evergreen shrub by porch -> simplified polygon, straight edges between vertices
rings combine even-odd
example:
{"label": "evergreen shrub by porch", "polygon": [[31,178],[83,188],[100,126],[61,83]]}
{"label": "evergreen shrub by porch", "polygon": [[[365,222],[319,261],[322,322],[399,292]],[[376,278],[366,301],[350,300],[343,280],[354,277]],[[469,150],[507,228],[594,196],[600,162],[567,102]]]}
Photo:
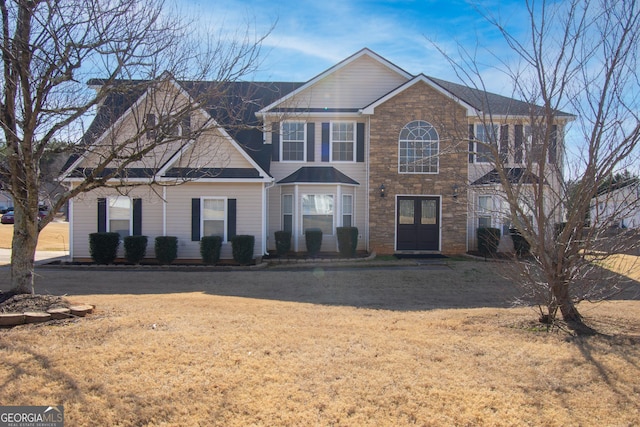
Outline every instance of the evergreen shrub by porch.
{"label": "evergreen shrub by porch", "polygon": [[358,239],[358,227],[337,227],[336,229],[337,235],[339,252],[342,257],[351,258],[355,256]]}
{"label": "evergreen shrub by porch", "polygon": [[173,236],[159,236],[155,238],[155,251],[157,260],[161,265],[165,265],[170,264],[177,258],[177,237]]}
{"label": "evergreen shrub by porch", "polygon": [[275,233],[276,251],[278,256],[284,255],[290,251],[291,247],[291,232],[287,231],[276,231]]}
{"label": "evergreen shrub by porch", "polygon": [[514,250],[517,256],[521,256],[528,255],[530,250],[530,245],[528,241],[524,237],[517,229],[510,229],[510,232],[514,247]]}
{"label": "evergreen shrub by porch", "polygon": [[477,229],[478,249],[480,253],[486,256],[496,254],[501,234],[500,229],[491,227],[483,227]]}
{"label": "evergreen shrub by porch", "polygon": [[135,235],[137,236],[126,236],[124,239],[124,255],[126,260],[130,263],[139,264],[141,260],[145,257],[148,239],[147,236]]}
{"label": "evergreen shrub by porch", "polygon": [[235,235],[231,241],[232,245],[232,249],[233,259],[237,262],[242,265],[247,265],[251,263],[253,259],[254,248],[255,242],[255,237],[251,235]]}
{"label": "evergreen shrub by porch", "polygon": [[321,250],[322,240],[323,234],[321,228],[310,228],[305,230],[305,240],[307,251],[309,255],[314,256],[318,254]]}
{"label": "evergreen shrub by porch", "polygon": [[221,236],[203,236],[200,242],[200,252],[202,259],[203,263],[209,265],[213,265],[217,263],[220,259],[221,250],[222,238]]}
{"label": "evergreen shrub by porch", "polygon": [[114,232],[99,232],[89,234],[90,252],[91,257],[97,264],[109,264],[113,263],[116,257],[120,238],[119,234]]}

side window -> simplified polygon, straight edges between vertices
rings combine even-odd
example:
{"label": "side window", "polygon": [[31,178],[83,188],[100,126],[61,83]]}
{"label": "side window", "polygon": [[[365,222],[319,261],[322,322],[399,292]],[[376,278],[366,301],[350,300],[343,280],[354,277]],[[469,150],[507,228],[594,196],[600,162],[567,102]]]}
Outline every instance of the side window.
{"label": "side window", "polygon": [[342,195],[342,227],[349,227],[353,226],[353,195]]}
{"label": "side window", "polygon": [[478,196],[478,227],[481,228],[492,227],[492,215],[493,205],[491,196]]}
{"label": "side window", "polygon": [[202,236],[212,236],[214,235],[221,236],[225,242],[228,238],[225,234],[226,226],[226,200],[222,198],[204,198],[202,201],[202,210],[201,214],[202,222]]}
{"label": "side window", "polygon": [[282,195],[282,216],[283,214],[282,223],[282,229],[285,231],[293,232],[293,195],[289,194]]}
{"label": "side window", "polygon": [[475,129],[476,149],[477,154],[476,159],[476,163],[489,163],[494,161],[491,147],[497,147],[500,126],[496,124],[477,124]]}
{"label": "side window", "polygon": [[107,222],[108,226],[107,231],[111,232],[115,232],[119,234],[121,239],[132,234],[132,207],[131,198],[124,196],[117,196],[107,198]]}

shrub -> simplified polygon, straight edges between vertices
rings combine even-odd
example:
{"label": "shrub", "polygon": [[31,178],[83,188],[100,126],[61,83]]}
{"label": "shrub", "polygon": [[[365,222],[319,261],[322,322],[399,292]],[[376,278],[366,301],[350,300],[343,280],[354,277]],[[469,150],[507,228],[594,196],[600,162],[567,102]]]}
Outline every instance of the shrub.
{"label": "shrub", "polygon": [[318,228],[311,228],[305,230],[305,240],[307,251],[311,256],[317,255],[320,251],[322,243],[322,239],[323,235],[322,230]]}
{"label": "shrub", "polygon": [[514,250],[517,256],[521,256],[528,255],[530,250],[530,245],[528,241],[524,237],[517,229],[510,229],[511,236],[514,246]]}
{"label": "shrub", "polygon": [[124,239],[124,255],[126,260],[130,263],[139,264],[141,260],[145,257],[148,239],[147,236],[141,236],[138,235],[134,236],[126,236]]}
{"label": "shrub", "polygon": [[337,227],[336,229],[338,242],[338,246],[340,254],[343,257],[351,258],[355,256],[358,239],[358,227]]}
{"label": "shrub", "polygon": [[205,236],[201,238],[200,247],[200,252],[202,259],[203,263],[209,265],[213,265],[217,263],[220,259],[221,248],[222,240],[222,236]]}
{"label": "shrub", "polygon": [[173,236],[159,236],[155,238],[155,250],[156,258],[160,264],[164,265],[171,264],[177,257],[177,237]]}
{"label": "shrub", "polygon": [[120,237],[118,233],[112,232],[100,232],[98,233],[92,233],[89,235],[90,251],[90,255],[95,262],[99,264],[108,264],[113,263],[117,255],[117,251],[119,244]]}
{"label": "shrub", "polygon": [[485,228],[478,228],[477,232],[478,244],[478,248],[479,252],[485,256],[490,255],[496,254],[501,234],[498,228],[487,227]]}
{"label": "shrub", "polygon": [[246,265],[251,263],[253,259],[254,248],[255,242],[255,237],[251,235],[237,235],[232,238],[232,247],[233,259],[237,262],[242,265]]}
{"label": "shrub", "polygon": [[287,231],[276,231],[275,233],[276,251],[278,256],[281,256],[289,252],[291,247],[291,232]]}

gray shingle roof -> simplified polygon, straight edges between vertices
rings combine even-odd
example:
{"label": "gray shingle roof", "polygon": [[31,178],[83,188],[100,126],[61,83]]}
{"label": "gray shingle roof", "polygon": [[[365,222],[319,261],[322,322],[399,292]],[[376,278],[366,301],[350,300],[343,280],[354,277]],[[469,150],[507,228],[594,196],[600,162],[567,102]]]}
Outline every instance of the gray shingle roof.
{"label": "gray shingle roof", "polygon": [[323,166],[321,167],[303,167],[278,182],[279,184],[296,183],[326,183],[359,185],[359,183],[333,167]]}

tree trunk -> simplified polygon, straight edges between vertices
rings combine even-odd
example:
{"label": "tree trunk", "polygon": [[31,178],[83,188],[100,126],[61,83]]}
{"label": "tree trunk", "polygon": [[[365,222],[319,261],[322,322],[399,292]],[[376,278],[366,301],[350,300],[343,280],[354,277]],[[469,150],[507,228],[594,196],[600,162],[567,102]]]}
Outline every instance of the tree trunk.
{"label": "tree trunk", "polygon": [[37,218],[37,208],[24,210],[16,206],[15,209],[15,218],[14,231],[12,243],[11,266],[11,283],[12,291],[18,293],[35,293],[34,282],[34,266],[36,246],[39,232]]}
{"label": "tree trunk", "polygon": [[592,335],[596,333],[596,331],[584,323],[583,319],[571,298],[569,292],[569,284],[562,282],[552,285],[552,291],[554,298],[554,302],[562,314],[563,319],[569,327],[578,335]]}

